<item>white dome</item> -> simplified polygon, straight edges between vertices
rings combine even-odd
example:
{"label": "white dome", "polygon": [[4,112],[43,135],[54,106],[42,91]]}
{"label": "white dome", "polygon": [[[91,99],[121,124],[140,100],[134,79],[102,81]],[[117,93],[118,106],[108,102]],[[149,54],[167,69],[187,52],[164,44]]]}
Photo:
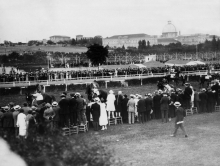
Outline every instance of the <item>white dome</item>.
{"label": "white dome", "polygon": [[176,29],[176,28],[172,23],[171,25],[171,21],[168,21],[168,24],[164,26],[166,27],[163,28],[163,32],[161,33],[168,33],[173,32],[177,32]]}

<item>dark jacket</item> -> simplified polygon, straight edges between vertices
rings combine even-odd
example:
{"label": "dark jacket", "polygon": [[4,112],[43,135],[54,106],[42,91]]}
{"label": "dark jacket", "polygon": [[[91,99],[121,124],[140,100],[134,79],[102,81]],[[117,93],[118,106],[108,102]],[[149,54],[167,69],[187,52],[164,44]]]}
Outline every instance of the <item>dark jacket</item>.
{"label": "dark jacket", "polygon": [[147,98],[145,99],[146,103],[146,109],[147,111],[151,111],[151,110],[153,106],[153,99],[151,98]]}
{"label": "dark jacket", "polygon": [[161,107],[161,111],[163,111],[167,110],[168,112],[169,108],[169,98],[167,96],[163,96],[160,101]]}
{"label": "dark jacket", "polygon": [[128,98],[124,98],[122,102],[122,106],[123,112],[127,112],[127,107],[128,109],[127,104],[129,100]]}
{"label": "dark jacket", "polygon": [[185,110],[181,107],[180,107],[176,109],[176,118],[175,123],[182,121],[183,121],[183,120],[186,115],[186,114]]}
{"label": "dark jacket", "polygon": [[146,100],[144,99],[140,99],[137,104],[137,112],[146,112]]}
{"label": "dark jacket", "polygon": [[205,92],[201,92],[199,95],[199,97],[201,101],[202,104],[206,104],[207,102],[208,97],[206,93]]}
{"label": "dark jacket", "polygon": [[14,127],[14,121],[13,117],[12,112],[5,112],[2,116],[3,127]]}
{"label": "dark jacket", "polygon": [[76,112],[77,110],[76,111],[77,107],[77,102],[75,98],[71,98],[69,101],[69,107],[70,113]]}
{"label": "dark jacket", "polygon": [[96,103],[95,103],[93,104],[92,104],[91,108],[91,112],[93,117],[93,121],[95,122],[99,122],[100,112],[100,105]]}
{"label": "dark jacket", "polygon": [[184,91],[185,99],[191,99],[192,91],[193,90],[189,87],[186,87]]}
{"label": "dark jacket", "polygon": [[52,119],[55,121],[59,121],[60,120],[59,113],[60,115],[60,110],[59,106],[55,107],[52,107],[55,114],[54,118]]}
{"label": "dark jacket", "polygon": [[122,112],[122,108],[123,96],[121,95],[116,95],[115,97],[116,99],[114,103],[115,105],[116,112]]}
{"label": "dark jacket", "polygon": [[80,97],[76,99],[77,105],[76,110],[77,108],[77,111],[83,110],[84,108],[85,103],[83,98]]}
{"label": "dark jacket", "polygon": [[60,114],[69,114],[69,101],[66,99],[61,99],[59,103],[58,102],[60,109]]}

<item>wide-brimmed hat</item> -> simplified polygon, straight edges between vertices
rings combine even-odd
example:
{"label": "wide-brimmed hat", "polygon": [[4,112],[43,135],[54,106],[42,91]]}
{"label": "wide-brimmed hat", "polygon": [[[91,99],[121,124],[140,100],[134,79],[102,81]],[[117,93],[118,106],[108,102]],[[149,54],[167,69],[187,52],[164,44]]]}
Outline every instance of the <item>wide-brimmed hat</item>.
{"label": "wide-brimmed hat", "polygon": [[32,106],[31,108],[33,111],[37,110],[37,107],[36,106]]}
{"label": "wide-brimmed hat", "polygon": [[94,100],[95,102],[99,102],[100,100],[97,96]]}
{"label": "wide-brimmed hat", "polygon": [[147,96],[152,96],[152,94],[150,93],[148,93]]}
{"label": "wide-brimmed hat", "polygon": [[15,103],[11,102],[8,104],[13,107],[15,105],[13,104]]}
{"label": "wide-brimmed hat", "polygon": [[66,95],[65,94],[61,94],[60,97],[66,97]]}
{"label": "wide-brimmed hat", "polygon": [[13,107],[16,112],[18,110],[22,108],[18,105],[17,105]]}
{"label": "wide-brimmed hat", "polygon": [[130,97],[134,97],[136,95],[130,94]]}
{"label": "wide-brimmed hat", "polygon": [[202,91],[205,92],[207,90],[204,88],[202,88]]}
{"label": "wide-brimmed hat", "polygon": [[74,96],[80,96],[80,93],[78,92],[74,94],[76,95]]}
{"label": "wide-brimmed hat", "polygon": [[181,103],[180,102],[176,102],[175,101],[174,106],[181,106]]}
{"label": "wide-brimmed hat", "polygon": [[158,90],[158,93],[162,93],[163,92],[160,88],[160,90]]}
{"label": "wide-brimmed hat", "polygon": [[185,83],[184,85],[188,86],[192,85],[190,83]]}
{"label": "wide-brimmed hat", "polygon": [[3,110],[6,111],[10,110],[9,106],[6,106],[1,108],[5,109]]}
{"label": "wide-brimmed hat", "polygon": [[58,104],[55,100],[52,104],[52,106],[58,106]]}
{"label": "wide-brimmed hat", "polygon": [[46,103],[45,106],[47,107],[51,107],[51,104],[50,103]]}
{"label": "wide-brimmed hat", "polygon": [[110,90],[109,93],[112,94],[114,93],[113,90]]}
{"label": "wide-brimmed hat", "polygon": [[169,95],[165,92],[164,91],[163,95],[167,95],[167,96]]}

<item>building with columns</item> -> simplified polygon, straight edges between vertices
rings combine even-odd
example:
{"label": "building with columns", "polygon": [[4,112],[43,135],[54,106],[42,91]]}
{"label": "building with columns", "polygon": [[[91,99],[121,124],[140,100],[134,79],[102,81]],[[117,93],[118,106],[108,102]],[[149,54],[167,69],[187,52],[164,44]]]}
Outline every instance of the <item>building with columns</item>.
{"label": "building with columns", "polygon": [[71,40],[71,38],[67,36],[63,36],[55,35],[56,36],[51,36],[50,39],[52,42],[56,43],[60,41],[67,41]]}
{"label": "building with columns", "polygon": [[[171,43],[177,43],[179,42],[183,44],[190,45],[195,45],[200,43],[204,43],[207,40],[212,40],[213,36],[214,35],[204,34],[199,34],[201,33],[195,34],[185,35],[181,35],[179,30],[179,34],[177,28],[170,22],[172,21],[168,21],[168,22],[164,27],[162,31],[162,35],[150,35],[143,33],[137,34],[117,35],[111,37],[107,37],[102,39],[103,46],[107,46],[107,45],[112,48],[116,48],[124,46],[125,48],[130,47],[134,47],[138,48],[138,42],[141,40],[145,40],[147,44],[148,40],[149,41],[151,46],[154,45],[160,44],[165,45],[167,45]],[[216,36],[216,40],[220,37]]]}

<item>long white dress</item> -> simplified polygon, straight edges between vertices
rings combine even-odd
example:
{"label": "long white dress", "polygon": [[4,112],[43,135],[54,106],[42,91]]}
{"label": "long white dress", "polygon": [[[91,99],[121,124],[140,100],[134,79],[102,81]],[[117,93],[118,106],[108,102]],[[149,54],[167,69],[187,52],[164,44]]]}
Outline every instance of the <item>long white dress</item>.
{"label": "long white dress", "polygon": [[27,128],[26,119],[26,115],[23,113],[19,113],[17,119],[17,125],[19,128],[19,135],[22,136],[26,136]]}
{"label": "long white dress", "polygon": [[115,111],[115,107],[114,103],[116,99],[114,94],[109,94],[107,97],[107,111]]}
{"label": "long white dress", "polygon": [[100,113],[99,124],[100,126],[107,125],[108,124],[107,113],[106,108],[106,104],[104,103],[100,103]]}

